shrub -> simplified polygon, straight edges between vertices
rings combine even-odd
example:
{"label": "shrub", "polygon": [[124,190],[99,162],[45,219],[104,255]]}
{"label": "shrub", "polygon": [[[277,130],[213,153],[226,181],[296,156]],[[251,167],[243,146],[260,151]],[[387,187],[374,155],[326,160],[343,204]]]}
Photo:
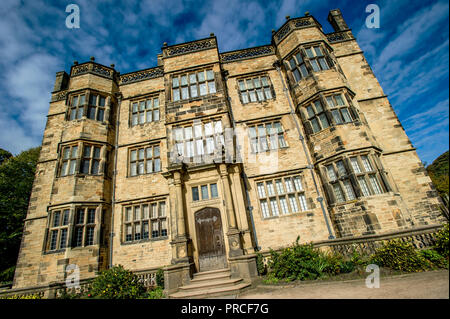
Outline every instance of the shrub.
{"label": "shrub", "polygon": [[449,256],[449,225],[445,224],[443,228],[437,233],[436,238],[434,249],[441,255],[448,258]]}
{"label": "shrub", "polygon": [[163,269],[158,269],[157,273],[156,274],[156,283],[158,287],[164,288],[164,273]]}
{"label": "shrub", "polygon": [[0,283],[5,283],[12,282],[13,278],[14,278],[15,266],[15,265],[6,269],[1,272],[0,273]]}
{"label": "shrub", "polygon": [[298,280],[313,280],[322,277],[330,268],[330,264],[325,256],[318,250],[313,248],[313,244],[306,244],[300,245],[298,242],[300,237],[298,237],[295,243],[291,246],[284,249],[279,253],[272,250],[270,252],[271,258],[268,266],[270,275],[278,279],[285,279],[289,281]]}
{"label": "shrub", "polygon": [[103,271],[93,280],[88,292],[88,297],[92,298],[107,299],[131,299],[142,298],[146,296],[146,287],[139,281],[137,276],[130,271],[125,269],[120,265]]}
{"label": "shrub", "polygon": [[157,286],[157,287],[147,292],[143,297],[145,299],[160,299],[165,297],[163,289],[161,286]]}
{"label": "shrub", "polygon": [[371,258],[371,263],[373,263],[385,267],[406,272],[415,272],[425,270],[429,268],[429,264],[425,258],[409,243],[398,240],[391,240],[377,249]]}
{"label": "shrub", "polygon": [[427,260],[436,268],[448,268],[448,259],[447,259],[439,254],[436,250],[429,249],[425,249],[420,251],[421,256],[425,258]]}
{"label": "shrub", "polygon": [[267,270],[267,268],[265,264],[263,259],[264,259],[263,255],[259,252],[257,252],[256,255],[256,262],[257,270],[260,276],[266,274]]}

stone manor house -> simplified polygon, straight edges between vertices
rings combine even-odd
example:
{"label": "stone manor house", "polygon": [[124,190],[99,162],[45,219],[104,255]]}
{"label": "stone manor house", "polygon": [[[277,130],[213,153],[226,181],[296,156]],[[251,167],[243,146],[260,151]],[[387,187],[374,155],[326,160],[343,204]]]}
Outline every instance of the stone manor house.
{"label": "stone manor house", "polygon": [[119,73],[114,66],[103,66],[93,59],[84,63],[74,62],[69,73],[57,72],[44,134],[12,289],[47,286],[67,280],[67,265],[77,265],[81,280],[94,277],[98,271],[119,264],[139,274],[153,274],[158,268],[164,268],[166,290],[172,293],[194,281],[201,273],[214,274],[222,271],[242,287],[257,275],[255,252],[289,246],[300,236],[300,243],[329,241],[399,232],[442,223],[439,198],[415,150],[340,11],[330,10],[328,19],[335,31],[326,35],[317,19],[307,13],[301,18],[290,18],[277,30],[272,30],[271,44],[221,53],[215,36],[176,45],[164,44],[156,67],[124,74]]}

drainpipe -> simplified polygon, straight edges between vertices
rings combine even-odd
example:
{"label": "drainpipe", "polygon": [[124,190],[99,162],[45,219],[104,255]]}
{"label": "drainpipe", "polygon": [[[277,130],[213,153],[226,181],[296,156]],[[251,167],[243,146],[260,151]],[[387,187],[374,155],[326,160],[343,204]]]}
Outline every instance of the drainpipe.
{"label": "drainpipe", "polygon": [[[250,202],[250,197],[248,189],[248,179],[244,171],[242,170],[240,174],[240,175],[243,180],[244,187],[246,195],[247,209],[250,217],[251,225],[251,229],[255,243],[255,248],[254,246],[255,251],[259,251],[260,249],[258,242],[257,237],[252,210],[253,212],[253,207]],[[236,125],[231,105],[231,98],[229,97],[227,92],[226,91],[229,108],[229,111],[233,128],[233,131],[236,132]],[[228,91],[227,87],[226,78],[228,71],[224,71],[224,79],[225,77],[224,86],[225,90]],[[238,144],[238,139],[236,139],[236,150],[239,150]]]}
{"label": "drainpipe", "polygon": [[120,113],[122,98],[122,96],[119,92],[118,97],[118,101],[116,117],[115,137],[114,150],[114,168],[112,180],[112,198],[111,209],[110,242],[109,263],[109,267],[112,268],[113,242],[115,236],[114,229],[114,215],[116,199],[115,197],[116,183],[117,167],[118,145],[119,128],[120,118]]}
{"label": "drainpipe", "polygon": [[320,204],[323,215],[329,234],[329,239],[335,239],[335,237],[330,226],[326,210],[324,206],[323,199],[316,181],[314,173],[314,168],[309,157],[303,135],[302,135],[300,127],[297,121],[296,115],[292,104],[291,97],[287,88],[283,77],[281,71],[279,62],[275,62],[274,65],[278,72],[281,81],[283,86],[283,90],[288,100],[289,105],[290,109],[290,113],[293,119],[297,129],[299,136],[299,140],[301,141],[302,145],[308,164],[307,168],[310,170],[315,189],[318,195],[317,200]]}

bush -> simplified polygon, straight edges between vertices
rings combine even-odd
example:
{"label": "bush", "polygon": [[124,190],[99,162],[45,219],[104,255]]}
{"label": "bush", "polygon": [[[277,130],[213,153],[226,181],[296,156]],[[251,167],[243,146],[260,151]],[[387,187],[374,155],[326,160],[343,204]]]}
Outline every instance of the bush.
{"label": "bush", "polygon": [[158,269],[158,270],[156,274],[156,283],[158,287],[164,288],[164,273],[163,269]]}
{"label": "bush", "polygon": [[93,280],[88,292],[88,297],[102,299],[134,299],[146,297],[146,287],[139,281],[137,276],[130,271],[125,269],[120,265],[103,271]]}
{"label": "bush", "polygon": [[415,272],[425,270],[430,266],[427,260],[413,247],[411,243],[405,242],[398,240],[392,240],[377,249],[371,258],[371,263],[377,264],[379,266],[385,267],[406,272]]}
{"label": "bush", "polygon": [[284,249],[279,253],[272,250],[270,252],[271,258],[268,265],[269,271],[269,275],[278,279],[285,279],[289,281],[298,280],[313,280],[324,276],[331,267],[329,262],[326,257],[318,250],[313,248],[313,244],[306,244],[300,245],[298,242],[300,237],[298,237],[295,243],[290,247]]}
{"label": "bush", "polygon": [[442,256],[435,250],[430,249],[420,250],[419,252],[423,258],[424,257],[427,260],[436,268],[448,268],[448,259]]}
{"label": "bush", "polygon": [[436,238],[434,249],[441,255],[448,258],[449,256],[449,225],[445,224],[443,228],[437,233]]}
{"label": "bush", "polygon": [[160,299],[165,297],[163,289],[161,286],[157,286],[157,287],[151,290],[145,294],[146,295],[141,298],[150,299]]}
{"label": "bush", "polygon": [[267,270],[265,263],[264,265],[263,255],[259,252],[257,252],[256,255],[256,262],[257,270],[260,276],[266,274]]}
{"label": "bush", "polygon": [[0,273],[0,283],[8,283],[13,281],[15,269],[15,265],[6,269],[1,272]]}

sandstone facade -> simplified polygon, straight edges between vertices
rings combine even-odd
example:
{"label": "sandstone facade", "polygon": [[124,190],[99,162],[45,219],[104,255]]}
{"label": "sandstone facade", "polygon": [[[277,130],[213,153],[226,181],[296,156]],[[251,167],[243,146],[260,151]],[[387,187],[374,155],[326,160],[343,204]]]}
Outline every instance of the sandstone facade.
{"label": "sandstone facade", "polygon": [[74,63],[69,74],[63,71],[57,73],[46,125],[14,281],[14,288],[45,285],[67,279],[66,266],[78,265],[81,278],[89,278],[110,265],[120,264],[134,272],[165,267],[174,288],[186,279],[186,269],[195,272],[229,266],[235,275],[250,277],[255,275],[254,253],[256,249],[278,248],[291,244],[299,235],[301,242],[321,241],[331,238],[377,234],[441,223],[439,199],[423,166],[388,100],[339,10],[331,10],[328,19],[336,31],[325,35],[319,22],[313,17],[288,18],[283,26],[273,33],[271,45],[221,53],[215,36],[172,46],[164,45],[156,67],[122,75],[112,66],[103,66],[92,60],[83,64]]}

